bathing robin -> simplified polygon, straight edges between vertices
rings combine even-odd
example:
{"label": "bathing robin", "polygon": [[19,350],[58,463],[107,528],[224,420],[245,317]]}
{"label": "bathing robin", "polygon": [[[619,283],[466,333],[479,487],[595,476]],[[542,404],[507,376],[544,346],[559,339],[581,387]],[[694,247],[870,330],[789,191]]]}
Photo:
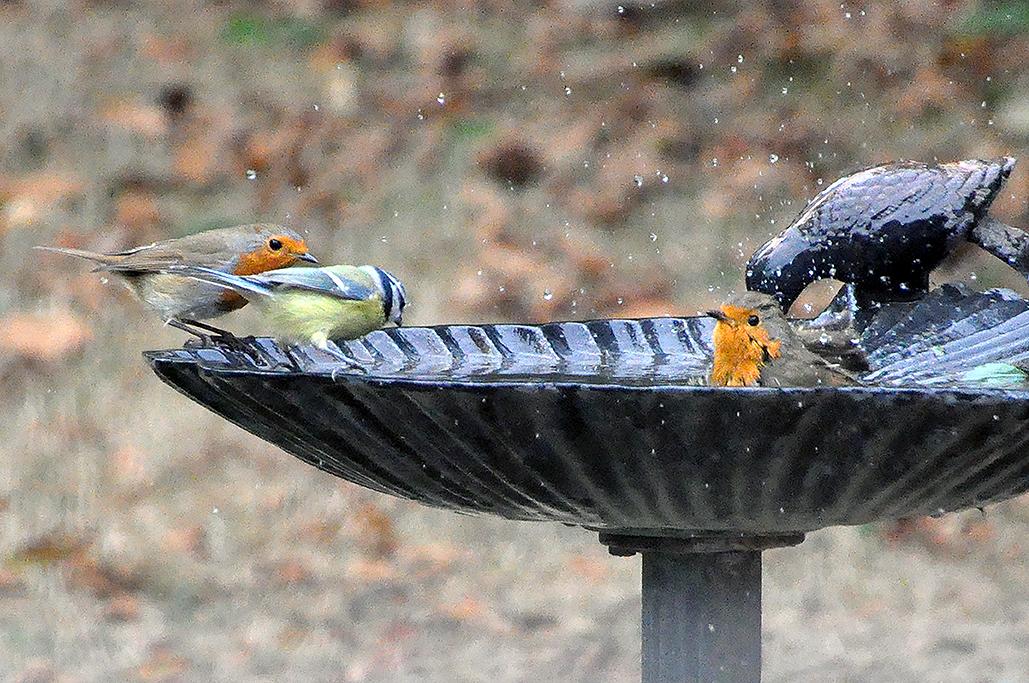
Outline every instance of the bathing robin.
{"label": "bathing robin", "polygon": [[118,275],[140,300],[157,312],[166,323],[195,335],[195,327],[229,337],[224,331],[198,321],[217,317],[246,305],[247,299],[235,292],[210,283],[168,272],[170,266],[197,266],[243,276],[291,266],[299,261],[318,262],[310,253],[304,239],[294,231],[281,226],[268,224],[251,224],[206,231],[114,253],[98,253],[75,249],[44,247],[37,248],[83,258],[99,264],[96,270]]}
{"label": "bathing robin", "polygon": [[717,386],[756,386],[777,387],[860,384],[858,379],[808,350],[790,324],[774,298],[763,293],[746,292],[716,311],[709,311],[707,315],[716,319],[714,334],[714,362],[709,378],[710,384]]}

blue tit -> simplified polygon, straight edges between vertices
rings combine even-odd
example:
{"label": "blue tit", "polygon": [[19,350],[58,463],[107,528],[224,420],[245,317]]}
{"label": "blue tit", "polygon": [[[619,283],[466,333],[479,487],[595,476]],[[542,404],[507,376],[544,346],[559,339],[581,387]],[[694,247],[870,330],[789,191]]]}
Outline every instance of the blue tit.
{"label": "blue tit", "polygon": [[406,292],[403,285],[395,276],[375,266],[337,265],[319,268],[297,267],[267,271],[261,274],[242,276],[203,267],[176,267],[168,269],[180,274],[214,284],[237,293],[258,308],[271,333],[277,340],[287,343],[307,342],[338,357],[327,344],[330,339],[350,340],[359,338],[392,322],[400,327],[406,302]]}

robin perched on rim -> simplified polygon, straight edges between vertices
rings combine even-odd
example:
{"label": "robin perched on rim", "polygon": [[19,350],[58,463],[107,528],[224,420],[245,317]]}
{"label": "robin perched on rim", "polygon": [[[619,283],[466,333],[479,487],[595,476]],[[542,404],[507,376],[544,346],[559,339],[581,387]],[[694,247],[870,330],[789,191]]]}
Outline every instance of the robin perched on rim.
{"label": "robin perched on rim", "polygon": [[204,338],[194,327],[228,337],[232,336],[222,330],[198,321],[217,317],[247,305],[247,298],[223,287],[171,272],[168,268],[179,266],[198,266],[221,272],[244,276],[291,266],[300,261],[317,263],[302,237],[292,229],[270,224],[249,224],[205,231],[179,238],[165,240],[115,253],[97,253],[83,250],[54,247],[36,247],[43,250],[66,254],[89,260],[98,264],[96,271],[108,272],[120,277],[133,293],[170,325]]}
{"label": "robin perched on rim", "polygon": [[718,386],[744,386],[797,387],[826,385],[837,386],[860,383],[859,379],[823,359],[806,348],[774,298],[765,294],[747,291],[716,310],[708,311],[707,315],[716,320],[713,339],[714,348],[713,367],[709,376],[710,385]]}

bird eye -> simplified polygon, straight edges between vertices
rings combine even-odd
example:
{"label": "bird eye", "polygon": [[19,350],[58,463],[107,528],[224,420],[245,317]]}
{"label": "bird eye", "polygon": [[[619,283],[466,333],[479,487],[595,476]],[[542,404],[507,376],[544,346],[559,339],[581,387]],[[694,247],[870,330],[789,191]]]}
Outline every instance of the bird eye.
{"label": "bird eye", "polygon": [[269,240],[268,245],[271,250],[276,251],[282,249],[283,243],[278,239],[273,238]]}
{"label": "bird eye", "polygon": [[757,326],[760,322],[760,318],[756,315],[750,315],[747,322],[751,326]]}

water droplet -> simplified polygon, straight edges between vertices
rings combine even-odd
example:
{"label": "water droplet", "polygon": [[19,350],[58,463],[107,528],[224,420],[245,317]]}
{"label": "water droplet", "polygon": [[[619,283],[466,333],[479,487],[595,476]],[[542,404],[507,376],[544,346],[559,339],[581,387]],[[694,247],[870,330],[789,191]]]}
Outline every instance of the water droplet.
{"label": "water droplet", "polygon": [[318,104],[314,104],[313,107],[314,111],[319,111],[320,108]]}
{"label": "water droplet", "polygon": [[441,106],[445,104],[445,94],[442,92],[440,92],[436,99],[437,103]]}
{"label": "water droplet", "polygon": [[773,164],[777,163],[779,160],[779,155],[773,153],[769,155],[769,162]]}
{"label": "water droplet", "polygon": [[543,299],[547,301],[548,301],[552,300],[553,296],[553,292],[549,289],[545,289],[543,293]]}
{"label": "water droplet", "polygon": [[713,632],[715,631],[715,627],[712,623],[708,623],[707,626],[709,632]]}
{"label": "water droplet", "polygon": [[617,304],[619,305],[623,305],[624,301],[625,300],[621,297],[617,298]]}
{"label": "water droplet", "polygon": [[625,12],[625,7],[621,5],[620,4],[617,8],[618,13],[620,14],[624,14]]}
{"label": "water droplet", "polygon": [[819,342],[824,345],[827,345],[830,341],[830,336],[826,333],[824,332],[820,334],[819,338]]}
{"label": "water droplet", "polygon": [[571,95],[572,91],[570,87],[566,86],[565,85],[564,92],[566,96]]}
{"label": "water droplet", "polygon": [[658,237],[657,234],[652,232],[651,234],[650,232],[650,239],[652,242],[656,242]]}
{"label": "water droplet", "polygon": [[781,93],[784,95],[788,94],[788,87],[784,86],[781,89]]}
{"label": "water droplet", "polygon": [[737,62],[741,64],[744,62],[744,56],[741,54],[739,54],[737,58]]}
{"label": "water droplet", "polygon": [[736,72],[737,74],[737,68],[734,64],[730,69],[731,73],[735,74]]}
{"label": "water droplet", "polygon": [[245,175],[248,180],[255,180],[258,174],[257,174],[256,170],[252,169],[246,169]]}
{"label": "water droplet", "polygon": [[637,187],[642,187],[643,181],[644,181],[644,177],[640,174],[636,174],[635,176],[634,174],[634,182]]}
{"label": "water droplet", "polygon": [[417,117],[419,120],[423,120],[426,118],[420,108],[417,113]]}

